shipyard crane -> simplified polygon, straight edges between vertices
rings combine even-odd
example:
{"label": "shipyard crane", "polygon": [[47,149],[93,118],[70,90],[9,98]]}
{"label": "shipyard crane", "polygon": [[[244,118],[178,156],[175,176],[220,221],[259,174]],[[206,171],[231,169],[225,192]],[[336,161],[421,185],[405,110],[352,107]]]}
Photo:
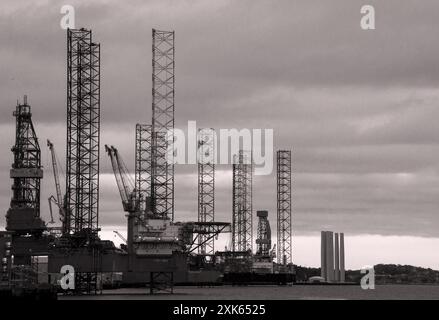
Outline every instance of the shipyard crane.
{"label": "shipyard crane", "polygon": [[60,220],[64,223],[65,221],[65,212],[64,203],[61,191],[59,176],[58,166],[57,162],[56,155],[53,143],[49,140],[47,140],[47,145],[51,153],[52,166],[55,184],[56,192],[56,198],[52,195],[48,198],[51,219],[50,223],[53,224],[54,222],[52,208],[52,203],[55,203],[59,209]]}
{"label": "shipyard crane", "polygon": [[139,218],[140,204],[136,196],[136,191],[134,187],[134,182],[130,175],[126,166],[115,147],[111,146],[105,145],[105,149],[110,158],[114,174],[121,198],[124,211],[127,212],[127,221],[128,225],[127,230],[127,242],[126,240],[128,254],[130,255],[129,263],[130,267],[132,263],[131,259],[134,252],[133,249],[134,227],[136,218]]}
{"label": "shipyard crane", "polygon": [[118,152],[116,148],[112,146],[105,145],[105,149],[111,160],[112,168],[114,173],[121,198],[124,211],[129,213],[133,213],[139,210],[139,204],[136,198],[135,190],[134,186],[134,182],[131,177],[126,166]]}

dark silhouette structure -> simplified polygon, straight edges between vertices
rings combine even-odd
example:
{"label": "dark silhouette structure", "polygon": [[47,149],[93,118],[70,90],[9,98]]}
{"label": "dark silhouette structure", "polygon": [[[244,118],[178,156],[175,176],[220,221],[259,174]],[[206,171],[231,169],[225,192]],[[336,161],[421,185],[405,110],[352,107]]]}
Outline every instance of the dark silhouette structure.
{"label": "dark silhouette structure", "polygon": [[37,136],[32,121],[31,107],[27,103],[27,97],[24,96],[23,104],[17,103],[16,109],[13,114],[16,119],[15,145],[11,148],[14,156],[14,162],[10,171],[10,176],[13,180],[12,190],[13,194],[10,204],[10,208],[7,213],[6,218],[6,230],[14,232],[15,235],[26,234],[39,235],[46,229],[45,223],[40,218],[40,181],[43,177],[43,171],[41,165],[41,152]]}
{"label": "dark silhouette structure", "polygon": [[100,131],[100,45],[92,42],[92,31],[84,29],[68,29],[67,34],[67,143],[66,166],[66,204],[68,219],[68,233],[79,235],[83,234],[88,236],[97,234],[98,230],[99,208],[99,153]]}
{"label": "dark silhouette structure", "polygon": [[278,150],[277,153],[277,250],[278,250],[277,254],[278,264],[286,266],[292,262],[292,233],[291,200],[291,150]]}
{"label": "dark silhouette structure", "polygon": [[152,189],[153,211],[154,215],[163,219],[169,219],[173,221],[174,217],[174,168],[172,156],[168,154],[168,150],[169,144],[173,142],[173,137],[169,137],[168,134],[173,134],[174,124],[174,101],[175,89],[174,91],[175,79],[174,75],[175,65],[174,59],[175,53],[174,40],[175,36],[174,32],[162,31],[152,29],[153,42],[152,49],[152,68],[153,72],[152,77],[152,129],[153,135],[152,160]]}
{"label": "dark silhouette structure", "polygon": [[268,218],[268,211],[257,211],[258,222],[257,235],[256,244],[257,246],[256,255],[261,256],[269,256],[271,248],[271,230]]}
{"label": "dark silhouette structure", "polygon": [[252,214],[252,181],[253,169],[251,152],[245,152],[241,149],[233,164],[233,204],[232,227],[232,251],[238,251],[240,252],[249,250],[252,251],[253,245]]}
{"label": "dark silhouette structure", "polygon": [[[215,134],[213,129],[199,129],[198,134],[198,222],[211,222],[215,221],[215,156]],[[200,235],[199,241],[200,245],[199,250],[199,254],[208,255],[214,255],[214,238],[206,239],[206,235]]]}

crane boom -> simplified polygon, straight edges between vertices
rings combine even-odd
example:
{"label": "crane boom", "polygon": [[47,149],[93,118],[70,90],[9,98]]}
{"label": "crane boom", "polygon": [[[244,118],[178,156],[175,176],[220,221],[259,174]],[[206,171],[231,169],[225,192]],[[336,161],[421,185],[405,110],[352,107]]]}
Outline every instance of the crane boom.
{"label": "crane boom", "polygon": [[105,145],[105,149],[111,161],[112,167],[116,180],[116,181],[118,188],[122,201],[123,204],[127,202],[127,198],[123,184],[121,179],[121,175],[113,149],[107,145]]}
{"label": "crane boom", "polygon": [[[47,140],[47,146],[49,147],[51,154],[53,173],[55,182],[56,194],[56,203],[59,209],[59,213],[62,221],[64,220],[65,216],[65,212],[63,204],[63,200],[61,190],[59,179],[59,173],[58,168],[55,151],[53,143],[49,140]],[[50,199],[49,197],[49,204],[51,201],[52,196]]]}
{"label": "crane boom", "polygon": [[127,239],[124,237],[123,236],[121,233],[116,230],[112,231],[117,235],[118,235],[120,239],[124,241],[126,243],[127,243]]}
{"label": "crane boom", "polygon": [[132,212],[136,210],[138,204],[135,197],[134,183],[131,178],[127,168],[116,148],[112,146],[105,145],[105,149],[111,160],[112,168],[114,173],[121,198],[124,210],[128,212]]}
{"label": "crane boom", "polygon": [[112,146],[113,147],[111,147],[115,156],[118,167],[120,172],[122,184],[126,195],[127,199],[129,199],[134,189],[134,183],[131,178],[127,168],[117,149]]}

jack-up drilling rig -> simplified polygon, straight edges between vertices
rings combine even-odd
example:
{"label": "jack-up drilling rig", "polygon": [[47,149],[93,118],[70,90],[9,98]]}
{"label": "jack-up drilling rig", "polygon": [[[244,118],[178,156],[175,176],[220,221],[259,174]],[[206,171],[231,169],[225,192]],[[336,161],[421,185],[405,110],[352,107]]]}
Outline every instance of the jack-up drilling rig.
{"label": "jack-up drilling rig", "polygon": [[48,228],[40,216],[40,181],[43,177],[43,172],[41,164],[41,152],[36,133],[33,126],[31,108],[27,101],[27,97],[25,96],[22,104],[18,103],[14,115],[16,119],[16,127],[15,144],[12,149],[14,156],[14,162],[10,171],[10,176],[13,180],[12,188],[13,192],[9,210],[6,215],[6,232],[0,232],[0,260],[2,264],[0,272],[0,289],[9,290],[14,295],[33,293],[41,293],[41,288],[38,283],[39,263],[39,256],[47,256],[49,243],[52,237],[46,233]]}
{"label": "jack-up drilling rig", "polygon": [[13,194],[11,201],[11,207],[8,211],[6,218],[7,223],[6,230],[12,231],[16,234],[30,234],[39,235],[46,230],[45,224],[40,217],[40,181],[43,177],[43,172],[41,164],[41,151],[32,121],[31,107],[27,103],[27,98],[25,95],[23,104],[18,104],[14,113],[16,120],[16,133],[15,144],[12,149],[14,156],[14,162],[10,171],[10,176],[14,181],[12,186]]}
{"label": "jack-up drilling rig", "polygon": [[[210,241],[221,232],[225,232],[229,226],[229,223],[199,222],[189,222],[181,223],[155,216],[151,211],[146,212],[141,208],[137,190],[135,188],[128,169],[121,157],[116,147],[105,145],[106,151],[110,158],[117,185],[121,198],[124,212],[127,212],[128,224],[127,241],[127,251],[129,258],[129,266],[128,270],[136,270],[137,257],[145,260],[146,257],[162,256],[183,256],[191,253],[203,246],[206,242]],[[186,266],[180,265],[180,270],[186,270]],[[148,197],[146,202],[149,203]]]}
{"label": "jack-up drilling rig", "polygon": [[26,95],[22,104],[17,104],[16,110],[13,114],[16,118],[16,131],[15,144],[12,149],[14,156],[14,162],[10,171],[10,176],[13,180],[13,194],[10,207],[6,215],[6,230],[12,233],[12,253],[14,256],[14,264],[19,265],[31,265],[32,256],[37,255],[43,255],[47,254],[47,241],[43,236],[43,232],[47,230],[46,223],[40,218],[40,181],[43,177],[43,172],[41,164],[41,152],[38,140],[32,121],[31,107],[28,105]]}
{"label": "jack-up drilling rig", "polygon": [[67,137],[66,160],[66,183],[65,214],[63,235],[51,249],[49,259],[49,269],[53,272],[59,272],[60,266],[69,264],[75,267],[75,279],[76,291],[89,293],[98,291],[98,275],[102,270],[102,251],[110,245],[98,238],[99,224],[99,155],[100,133],[100,45],[92,41],[92,30],[81,29],[67,29]]}
{"label": "jack-up drilling rig", "polygon": [[[167,136],[174,129],[174,32],[153,30],[153,116],[151,125],[143,125],[137,132],[145,134],[137,139],[136,153],[136,181],[132,183],[130,175],[116,148],[106,148],[111,159],[123,206],[128,218],[127,250],[115,248],[113,242],[99,239],[99,178],[100,120],[100,45],[92,41],[92,31],[84,29],[67,29],[67,135],[66,158],[66,189],[63,197],[59,177],[59,165],[53,144],[47,141],[51,153],[56,195],[50,197],[49,205],[56,203],[62,223],[62,235],[56,237],[40,217],[40,180],[43,176],[40,149],[31,119],[30,107],[25,99],[22,105],[18,105],[14,115],[17,119],[16,143],[13,149],[14,162],[10,177],[14,179],[12,204],[7,214],[7,231],[0,234],[0,246],[4,246],[9,256],[14,256],[14,263],[31,265],[34,256],[45,256],[47,260],[47,273],[60,274],[62,267],[68,265],[74,267],[75,293],[98,293],[102,273],[123,273],[123,281],[127,284],[144,284],[152,281],[155,273],[171,273],[175,282],[192,282],[188,262],[199,248],[209,247],[213,253],[213,238],[222,232],[230,232],[230,223],[213,222],[213,212],[201,211],[212,216],[197,222],[174,222],[174,166],[166,154],[170,145]],[[11,264],[8,259],[6,269]]]}

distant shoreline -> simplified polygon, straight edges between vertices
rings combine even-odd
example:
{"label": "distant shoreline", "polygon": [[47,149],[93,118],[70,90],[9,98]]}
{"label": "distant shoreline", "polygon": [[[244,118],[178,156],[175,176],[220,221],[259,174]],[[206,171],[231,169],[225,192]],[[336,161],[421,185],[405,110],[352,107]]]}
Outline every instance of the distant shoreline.
{"label": "distant shoreline", "polygon": [[[439,271],[428,268],[417,267],[409,265],[381,264],[374,265],[375,275],[375,281],[376,285],[398,284],[403,285],[439,285]],[[299,266],[295,266],[296,270],[296,280],[306,282],[310,278],[314,276],[320,276],[320,268],[312,268]],[[346,282],[359,283],[363,275],[362,275],[360,270],[346,270]]]}

